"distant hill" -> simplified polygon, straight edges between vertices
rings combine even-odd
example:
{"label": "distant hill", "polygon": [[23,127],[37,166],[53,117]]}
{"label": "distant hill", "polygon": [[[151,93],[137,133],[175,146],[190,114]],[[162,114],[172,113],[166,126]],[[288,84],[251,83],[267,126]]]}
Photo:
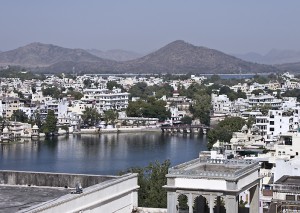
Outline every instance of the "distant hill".
{"label": "distant hill", "polygon": [[36,71],[49,72],[47,73],[58,72],[69,72],[75,68],[76,72],[87,73],[196,73],[214,73],[218,74],[227,73],[261,73],[276,72],[280,70],[272,66],[248,62],[242,60],[222,52],[204,47],[199,47],[180,40],[171,43],[150,54],[137,59],[126,61],[116,61],[100,58],[91,54],[84,50],[80,49],[72,49],[64,48],[53,45],[34,43],[28,45],[11,51],[0,53],[0,64],[5,64],[18,65],[30,67],[34,67]]}
{"label": "distant hill", "polygon": [[120,49],[113,50],[103,51],[95,49],[88,49],[85,51],[89,52],[89,53],[101,58],[113,60],[118,61],[124,61],[133,60],[141,57],[144,55],[135,52],[123,50],[118,50]]}
{"label": "distant hill", "polygon": [[262,65],[244,61],[216,50],[211,49],[204,47],[198,47],[180,40],[177,40],[167,45],[156,51],[141,58],[118,64],[118,68],[117,71],[148,73],[220,73],[260,73],[277,71],[277,69],[271,66],[266,65]]}
{"label": "distant hill", "polygon": [[0,65],[18,65],[28,67],[34,67],[38,66],[43,67],[51,65],[60,62],[64,61],[83,62],[94,62],[99,61],[99,58],[81,49],[73,49],[65,48],[49,44],[36,43],[32,43],[22,47],[16,49],[0,53]]}
{"label": "distant hill", "polygon": [[300,73],[300,62],[295,62],[297,63],[288,63],[284,64],[276,65],[277,68],[284,72]]}
{"label": "distant hill", "polygon": [[265,54],[266,55],[261,55],[257,53],[238,54],[233,54],[235,57],[248,61],[259,63],[268,64],[272,65],[277,64],[291,63],[300,62],[300,51],[288,50],[282,50],[274,49]]}

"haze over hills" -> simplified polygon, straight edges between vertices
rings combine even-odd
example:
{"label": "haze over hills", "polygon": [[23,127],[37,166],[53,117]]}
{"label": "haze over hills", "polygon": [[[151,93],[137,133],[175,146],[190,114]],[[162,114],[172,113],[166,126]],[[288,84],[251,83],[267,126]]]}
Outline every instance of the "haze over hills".
{"label": "haze over hills", "polygon": [[118,65],[118,69],[127,71],[138,72],[141,70],[145,73],[159,73],[163,72],[174,73],[236,73],[242,72],[244,73],[265,72],[270,72],[275,71],[273,67],[265,65],[256,64],[244,61],[216,50],[211,49],[204,47],[195,46],[181,40],[177,40],[163,47],[156,51],[138,59],[122,63]]}
{"label": "haze over hills", "polygon": [[291,63],[300,62],[300,51],[290,50],[282,50],[274,49],[270,51],[267,54],[263,55],[256,53],[252,52],[244,54],[231,54],[234,56],[241,59],[248,61],[259,63],[268,64],[272,65],[277,64]]}
{"label": "haze over hills", "polygon": [[80,49],[70,49],[48,44],[34,43],[9,51],[0,53],[0,64],[5,65],[9,64],[32,67],[37,71],[48,72],[70,72],[75,68],[76,72],[89,73],[196,73],[215,73],[219,74],[224,73],[258,73],[279,72],[278,68],[271,66],[247,62],[222,52],[204,47],[198,47],[180,40],[177,40],[148,55],[132,60],[119,62],[111,60],[100,58],[91,54],[84,50]]}
{"label": "haze over hills", "polygon": [[299,73],[300,71],[300,62],[295,62],[297,63],[288,63],[284,64],[276,65],[277,68],[283,71],[285,71],[295,73]]}
{"label": "haze over hills", "polygon": [[44,44],[36,42],[19,48],[12,50],[0,53],[0,64],[4,64],[17,65],[28,67],[34,67],[38,66],[43,67],[47,66],[63,61],[89,62],[97,62],[101,60],[97,57],[81,49],[73,49],[65,48],[57,46],[50,44]]}
{"label": "haze over hills", "polygon": [[89,53],[101,58],[113,60],[118,61],[124,61],[133,60],[139,58],[143,56],[143,54],[138,53],[131,51],[122,50],[118,49],[113,50],[103,51],[95,49],[88,49],[85,51],[89,52]]}

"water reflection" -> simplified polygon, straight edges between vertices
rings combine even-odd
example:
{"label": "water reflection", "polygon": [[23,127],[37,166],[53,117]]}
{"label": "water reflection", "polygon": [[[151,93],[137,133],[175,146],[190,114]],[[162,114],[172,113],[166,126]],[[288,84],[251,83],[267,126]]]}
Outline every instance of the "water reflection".
{"label": "water reflection", "polygon": [[39,171],[62,172],[102,174],[116,174],[120,171],[135,166],[146,166],[149,162],[157,160],[161,162],[169,158],[173,165],[178,164],[197,157],[200,151],[206,149],[206,138],[201,136],[181,135],[166,135],[159,133],[122,133],[120,134],[86,135],[80,135],[60,136],[56,138],[46,139],[42,141],[34,141],[17,144],[0,144],[0,169],[24,170]]}

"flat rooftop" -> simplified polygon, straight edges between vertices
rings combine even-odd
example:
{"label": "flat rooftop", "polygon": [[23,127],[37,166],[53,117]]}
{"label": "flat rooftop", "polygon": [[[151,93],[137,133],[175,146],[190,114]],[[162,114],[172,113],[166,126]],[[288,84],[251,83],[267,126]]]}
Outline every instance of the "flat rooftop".
{"label": "flat rooftop", "polygon": [[287,185],[291,185],[300,186],[300,176],[291,176],[285,175],[283,176],[274,183],[276,184]]}
{"label": "flat rooftop", "polygon": [[260,167],[258,161],[248,160],[238,160],[234,159],[230,160],[216,159],[204,158],[199,158],[173,167],[169,169],[168,176],[189,176],[206,177],[218,179],[230,178],[230,179],[234,178],[238,178],[242,175],[257,169]]}
{"label": "flat rooftop", "polygon": [[59,198],[64,195],[69,194],[73,191],[76,191],[73,189],[68,189],[61,187],[45,187],[37,186],[39,187],[31,186],[26,186],[6,185],[0,185],[0,213],[6,213],[17,212],[23,209],[31,207],[44,202]]}
{"label": "flat rooftop", "polygon": [[54,201],[61,199],[66,195],[70,197],[77,195],[71,195],[71,193],[76,191],[75,188],[78,183],[82,186],[85,192],[89,188],[93,189],[94,186],[104,184],[108,184],[116,180],[121,177],[115,176],[81,174],[59,173],[55,173],[22,171],[4,170],[0,170],[0,213],[8,213],[22,211],[27,212],[27,209],[33,210],[32,208],[45,202]]}

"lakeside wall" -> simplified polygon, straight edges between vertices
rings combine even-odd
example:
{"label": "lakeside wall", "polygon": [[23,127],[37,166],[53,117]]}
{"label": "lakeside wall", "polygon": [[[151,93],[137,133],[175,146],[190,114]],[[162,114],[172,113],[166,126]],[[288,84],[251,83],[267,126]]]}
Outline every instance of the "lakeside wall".
{"label": "lakeside wall", "polygon": [[123,128],[118,128],[100,129],[81,129],[80,131],[72,133],[75,134],[93,134],[110,133],[123,133],[140,132],[161,132],[161,129],[159,128],[153,128],[135,127],[131,127],[125,128],[127,127],[121,127]]}

